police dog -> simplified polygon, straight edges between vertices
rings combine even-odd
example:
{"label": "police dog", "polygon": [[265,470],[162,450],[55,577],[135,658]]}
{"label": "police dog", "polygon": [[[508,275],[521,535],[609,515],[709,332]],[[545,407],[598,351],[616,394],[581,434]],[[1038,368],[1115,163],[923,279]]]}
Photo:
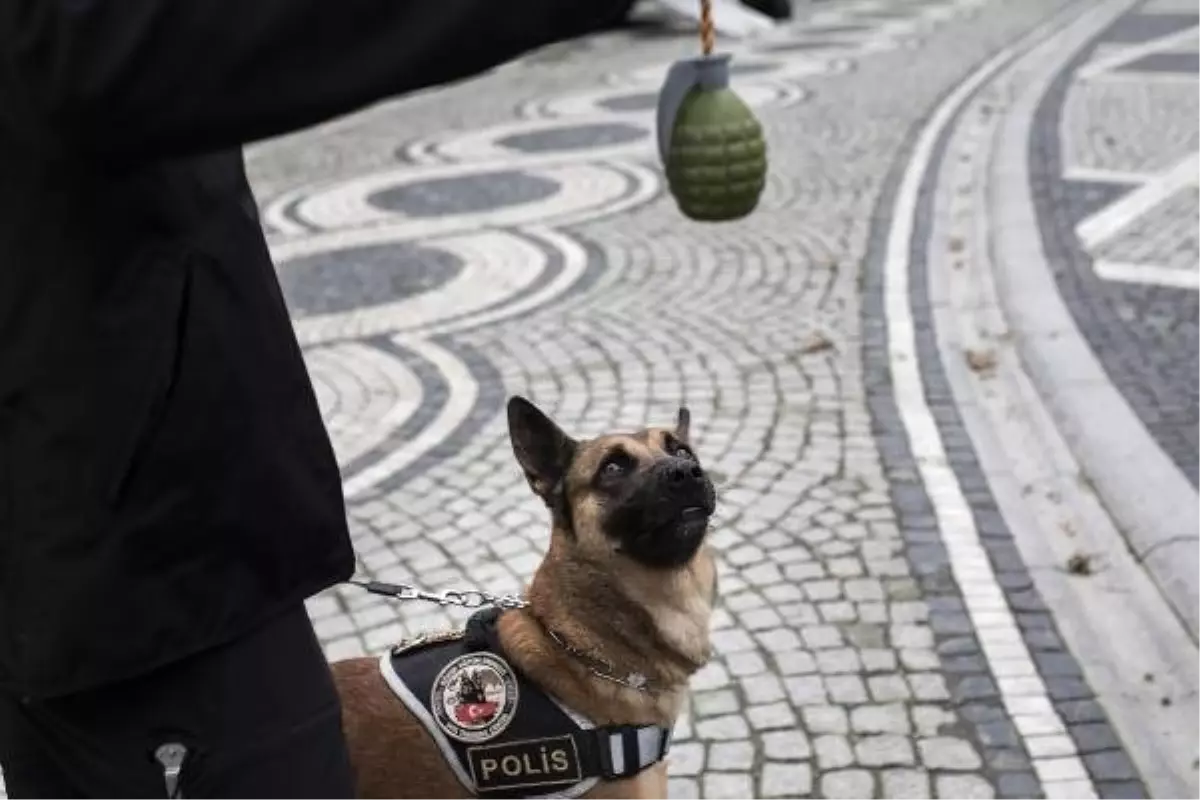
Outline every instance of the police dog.
{"label": "police dog", "polygon": [[[656,725],[671,729],[685,701],[689,677],[710,659],[710,618],[717,590],[716,566],[705,538],[715,506],[715,491],[689,443],[689,412],[681,407],[674,427],[573,440],[528,400],[514,396],[507,405],[509,433],[516,459],[534,493],[547,504],[551,522],[548,551],[527,587],[525,608],[504,611],[494,624],[505,658],[538,689],[597,725]],[[382,678],[377,658],[358,658],[332,665],[343,706],[344,727],[361,797],[462,797],[471,795],[451,771],[433,738]],[[583,797],[666,798],[667,782],[665,759],[630,777],[596,782]],[[615,675],[637,674],[646,684],[639,687],[603,678],[597,664],[611,665]]]}

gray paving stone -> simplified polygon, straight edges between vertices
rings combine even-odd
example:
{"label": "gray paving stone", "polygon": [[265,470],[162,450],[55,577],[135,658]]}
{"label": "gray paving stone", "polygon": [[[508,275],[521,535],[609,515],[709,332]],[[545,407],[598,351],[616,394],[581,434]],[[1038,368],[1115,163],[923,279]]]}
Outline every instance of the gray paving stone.
{"label": "gray paving stone", "polygon": [[767,762],[763,766],[759,780],[759,797],[802,797],[811,794],[813,781],[811,768],[806,764]]}
{"label": "gray paving stone", "polygon": [[773,731],[762,734],[761,739],[763,752],[768,758],[786,761],[794,761],[808,759],[811,755],[813,746],[804,732],[798,729]]}
{"label": "gray paving stone", "polygon": [[825,682],[821,677],[814,675],[785,678],[784,682],[788,695],[792,703],[798,706],[823,706],[828,702],[829,698]]}
{"label": "gray paving stone", "polygon": [[818,668],[816,659],[808,650],[792,650],[774,654],[774,659],[781,675],[798,675],[816,672]]}
{"label": "gray paving stone", "polygon": [[748,706],[745,712],[752,728],[756,730],[765,730],[790,727],[797,725],[797,715],[787,703],[773,703],[768,705]]}
{"label": "gray paving stone", "polygon": [[812,745],[818,767],[823,771],[835,770],[853,765],[855,761],[855,755],[849,739],[845,736],[833,734],[824,734],[813,739]]}
{"label": "gray paving stone", "polygon": [[855,752],[859,764],[869,767],[896,766],[912,766],[915,762],[912,742],[908,736],[881,734],[860,737],[855,744]]}
{"label": "gray paving stone", "polygon": [[853,731],[858,734],[892,733],[897,734],[908,734],[911,730],[908,712],[904,705],[897,703],[883,705],[866,705],[853,708],[850,712],[850,724]]}
{"label": "gray paving stone", "polygon": [[703,744],[696,742],[688,742],[682,743],[674,742],[668,755],[669,773],[673,776],[694,776],[699,774],[703,771],[705,763],[705,749]]}
{"label": "gray paving stone", "polygon": [[674,800],[674,798],[702,798],[699,781],[691,778],[675,777],[668,777],[668,796]]}
{"label": "gray paving stone", "polygon": [[981,777],[972,775],[937,775],[935,779],[936,797],[957,800],[985,800],[996,796],[992,786]]}
{"label": "gray paving stone", "polygon": [[881,779],[882,797],[891,798],[898,800],[910,798],[927,798],[931,797],[930,779],[928,773],[922,770],[914,769],[888,769],[881,772]]}
{"label": "gray paving stone", "polygon": [[922,763],[930,770],[973,770],[982,767],[982,760],[973,746],[966,740],[954,737],[943,736],[918,741]]}
{"label": "gray paving stone", "polygon": [[912,698],[912,692],[904,676],[897,674],[888,675],[872,675],[867,677],[867,683],[873,700],[878,703],[887,703],[895,701],[906,701]]}
{"label": "gray paving stone", "polygon": [[782,680],[777,675],[765,674],[742,679],[740,684],[744,695],[750,704],[767,704],[784,699],[786,695]]}
{"label": "gray paving stone", "polygon": [[753,792],[753,782],[749,774],[741,773],[707,773],[702,777],[703,797],[708,798],[729,798],[733,800],[750,797]]}
{"label": "gray paving stone", "polygon": [[869,699],[866,689],[861,678],[856,675],[832,675],[825,678],[825,683],[829,696],[834,702],[846,705],[864,703]]}
{"label": "gray paving stone", "polygon": [[745,740],[749,735],[749,729],[745,718],[739,714],[730,714],[728,715],[695,721],[694,725],[696,734],[700,739],[711,740]]}
{"label": "gray paving stone", "polygon": [[824,798],[852,798],[859,799],[874,796],[874,780],[870,772],[862,770],[839,770],[832,772],[828,772],[822,775],[819,782],[819,791]]}
{"label": "gray paving stone", "polygon": [[920,736],[933,736],[939,734],[944,727],[955,724],[956,716],[940,706],[930,705],[916,705],[911,707],[910,714],[914,728]]}
{"label": "gray paving stone", "polygon": [[709,745],[707,763],[707,769],[718,771],[745,771],[752,768],[755,760],[755,747],[751,742],[745,741],[743,742],[720,742]]}
{"label": "gray paving stone", "polygon": [[829,733],[834,734],[846,734],[850,731],[848,712],[840,706],[818,706],[808,706],[801,709],[801,715],[806,730],[811,734]]}
{"label": "gray paving stone", "polygon": [[740,704],[736,695],[730,690],[719,690],[707,692],[695,692],[692,698],[694,714],[699,718],[723,715],[734,713],[740,709]]}

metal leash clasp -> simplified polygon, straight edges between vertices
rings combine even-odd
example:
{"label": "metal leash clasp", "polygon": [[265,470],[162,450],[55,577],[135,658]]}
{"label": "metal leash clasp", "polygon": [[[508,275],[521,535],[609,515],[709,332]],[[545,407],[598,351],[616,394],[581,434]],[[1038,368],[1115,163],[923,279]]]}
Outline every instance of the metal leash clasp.
{"label": "metal leash clasp", "polygon": [[175,800],[182,797],[180,782],[180,777],[188,752],[186,746],[178,742],[169,742],[161,745],[154,751],[154,757],[162,767],[165,786],[168,799]]}
{"label": "metal leash clasp", "polygon": [[450,589],[439,593],[426,591],[412,585],[403,583],[395,584],[373,581],[352,580],[347,583],[359,586],[372,593],[403,601],[417,600],[431,602],[443,606],[457,606],[473,609],[490,605],[507,609],[517,609],[526,607],[528,602],[516,595],[495,595],[485,591],[472,589],[460,590]]}

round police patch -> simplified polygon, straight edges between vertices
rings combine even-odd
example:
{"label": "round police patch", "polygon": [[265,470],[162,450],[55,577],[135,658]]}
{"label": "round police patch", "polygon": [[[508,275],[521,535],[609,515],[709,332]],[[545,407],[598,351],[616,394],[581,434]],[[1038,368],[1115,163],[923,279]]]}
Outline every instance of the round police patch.
{"label": "round police patch", "polygon": [[430,707],[437,725],[450,737],[465,743],[477,743],[491,740],[505,730],[515,715],[518,701],[517,681],[512,669],[502,658],[491,653],[479,652],[462,655],[449,662],[438,674],[432,686]]}

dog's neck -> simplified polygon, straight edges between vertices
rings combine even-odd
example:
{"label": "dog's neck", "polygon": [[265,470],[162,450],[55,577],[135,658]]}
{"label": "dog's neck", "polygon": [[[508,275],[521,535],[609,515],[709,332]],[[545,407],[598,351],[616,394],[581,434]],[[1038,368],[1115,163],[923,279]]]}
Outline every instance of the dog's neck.
{"label": "dog's neck", "polygon": [[[709,630],[715,584],[714,564],[706,550],[685,568],[666,572],[630,564],[617,584],[609,570],[600,569],[581,559],[561,557],[555,542],[531,582],[528,593],[529,608],[501,618],[500,639],[515,638],[514,646],[504,645],[525,673],[599,724],[651,724],[672,725],[682,706],[690,676],[707,662],[710,656]],[[639,673],[649,681],[644,691],[596,676],[595,664],[599,662],[611,663],[617,676]],[[552,640],[551,631],[572,647],[592,658],[579,658]]]}

